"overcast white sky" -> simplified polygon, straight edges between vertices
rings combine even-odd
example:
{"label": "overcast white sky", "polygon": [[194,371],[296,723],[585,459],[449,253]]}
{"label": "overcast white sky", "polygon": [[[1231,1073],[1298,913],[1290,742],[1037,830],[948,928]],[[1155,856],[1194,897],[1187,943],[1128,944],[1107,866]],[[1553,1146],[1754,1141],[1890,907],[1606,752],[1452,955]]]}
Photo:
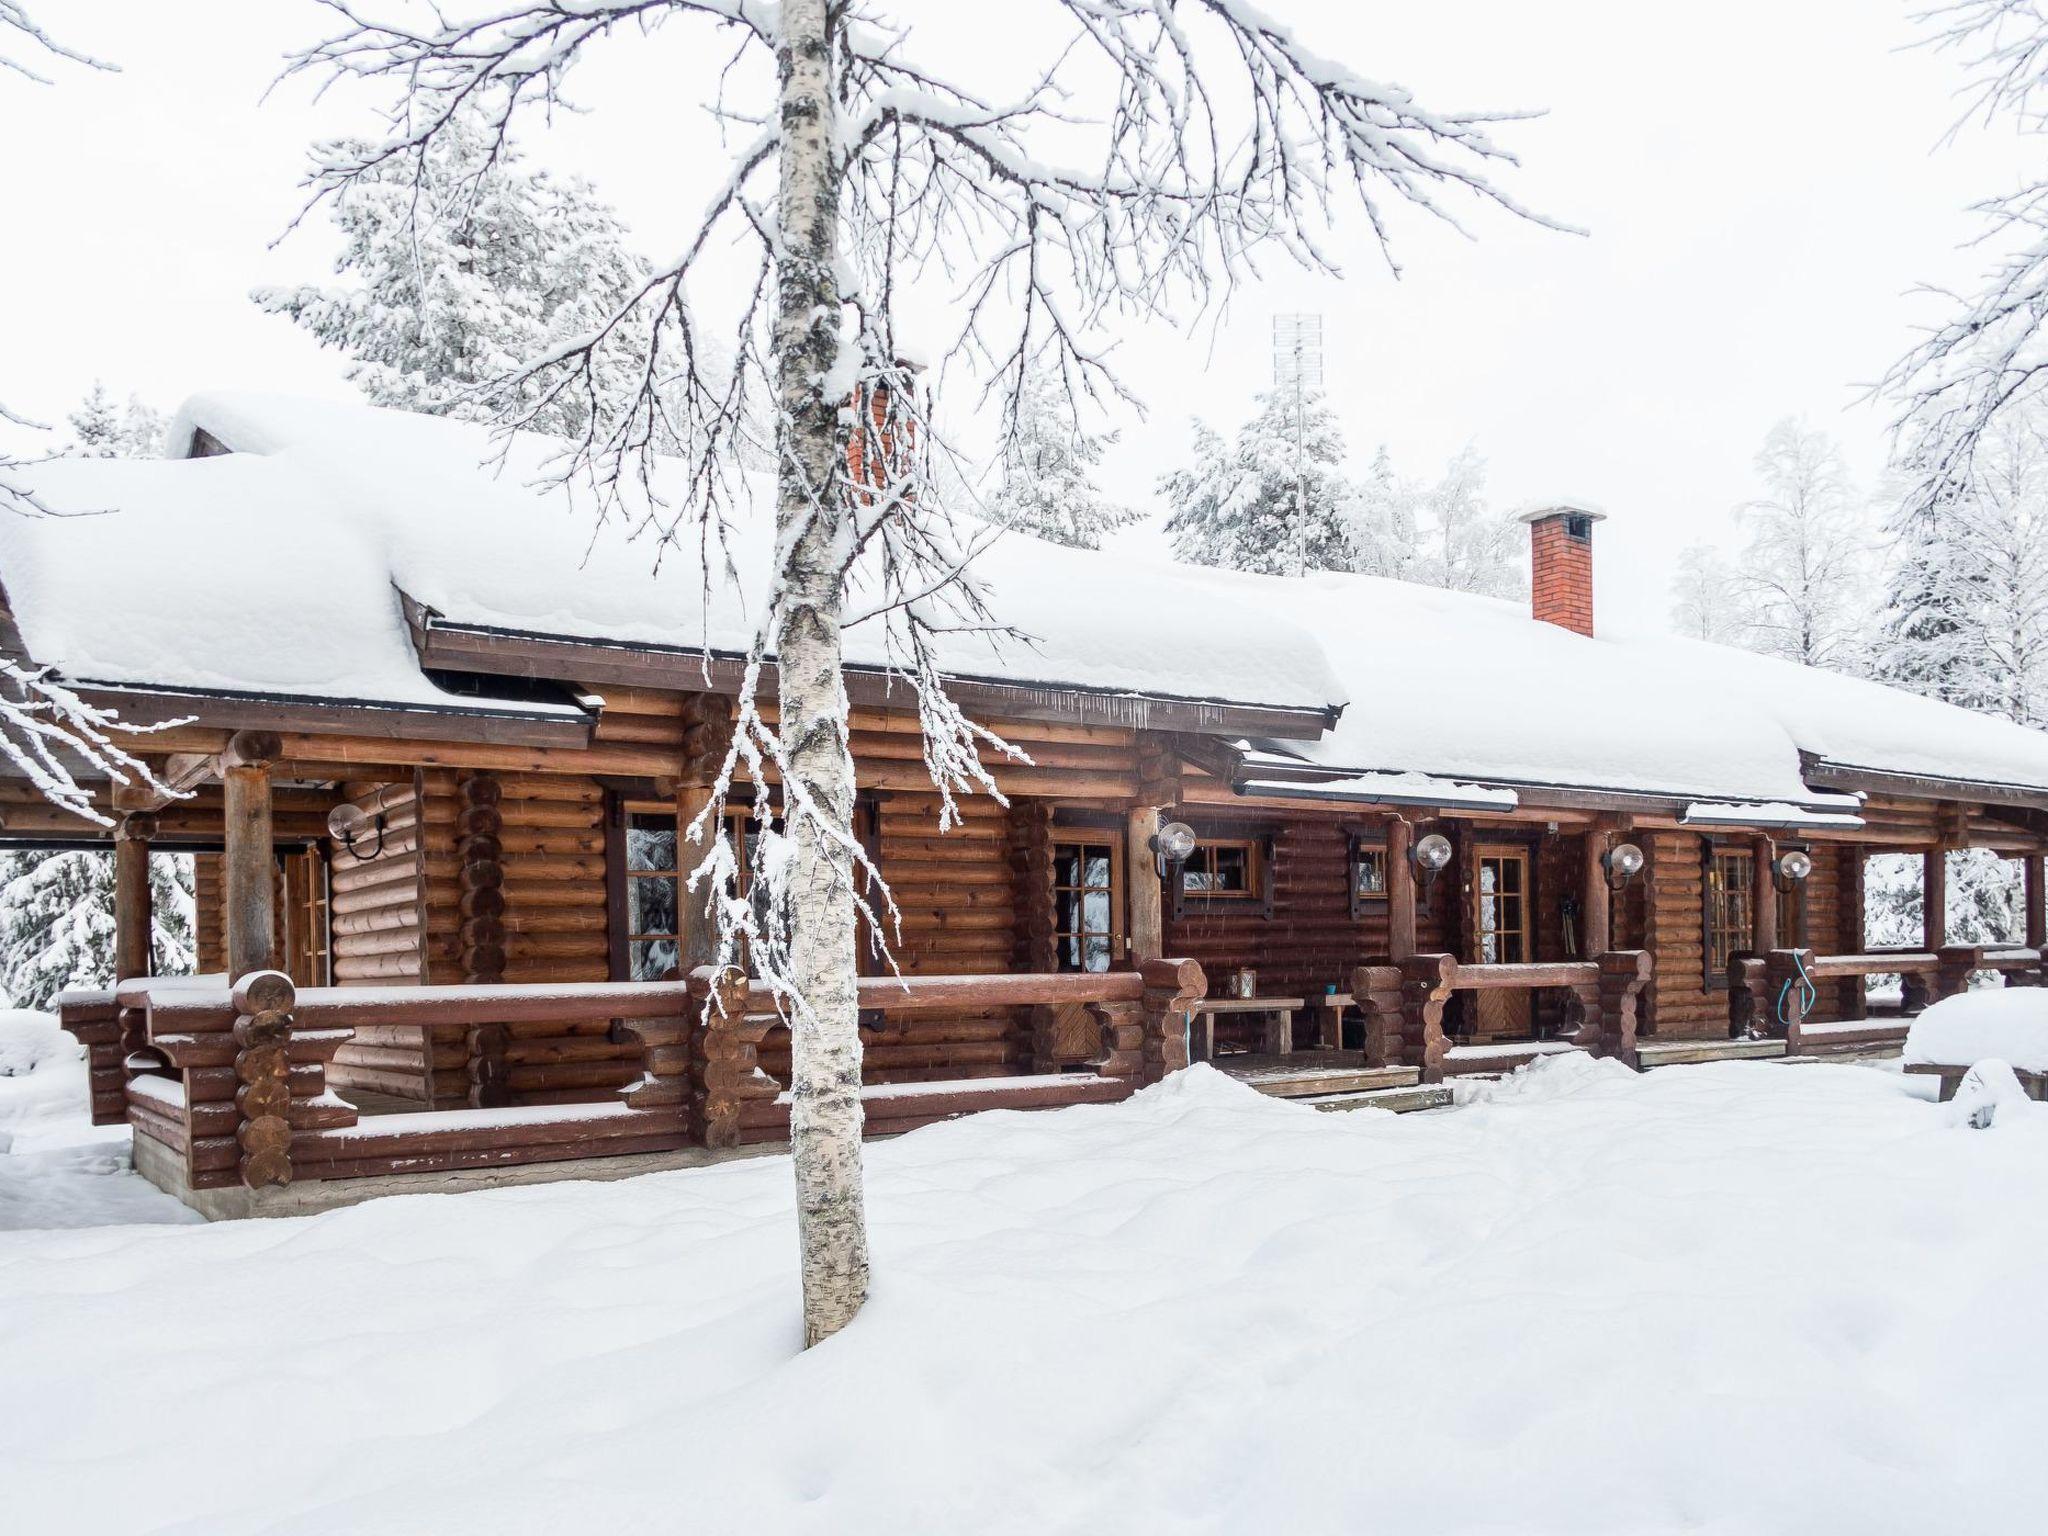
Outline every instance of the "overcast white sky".
{"label": "overcast white sky", "polygon": [[[1856,402],[1930,309],[1908,292],[1916,281],[1964,282],[1981,265],[1966,204],[2010,183],[2028,151],[2006,131],[1939,142],[1956,114],[1954,61],[1910,49],[1909,0],[1729,0],[1710,8],[1608,0],[1421,0],[1408,4],[1266,0],[1318,49],[1441,107],[1548,107],[1546,118],[1500,129],[1525,162],[1507,183],[1526,202],[1591,232],[1577,239],[1474,211],[1472,241],[1413,217],[1401,226],[1398,282],[1349,225],[1345,279],[1311,281],[1275,267],[1265,287],[1242,292],[1221,336],[1149,331],[1126,339],[1123,363],[1150,416],[1128,421],[1103,477],[1113,493],[1150,508],[1153,479],[1184,453],[1190,412],[1231,428],[1269,377],[1269,325],[1275,311],[1320,310],[1326,317],[1329,387],[1360,467],[1383,441],[1404,474],[1429,474],[1467,440],[1487,454],[1496,503],[1570,494],[1605,505],[1598,570],[1602,622],[1662,624],[1672,555],[1695,537],[1733,538],[1727,512],[1750,492],[1749,460],[1773,420],[1794,413],[1837,433],[1865,484],[1883,463],[1883,414]],[[240,385],[346,395],[340,359],[247,302],[253,283],[323,277],[331,250],[323,223],[269,249],[297,204],[295,184],[309,137],[366,127],[358,101],[314,107],[300,85],[259,100],[286,49],[329,30],[327,15],[300,0],[41,0],[37,15],[54,31],[123,65],[117,76],[64,68],[54,89],[0,81],[6,234],[0,238],[0,386],[16,408],[61,418],[95,377],[167,409],[194,388]],[[671,246],[718,171],[701,104],[704,29],[678,26],[655,46],[620,45],[579,92],[592,114],[529,144],[539,160],[588,174],[623,211],[650,256]],[[1030,25],[1040,0],[955,0],[947,22]]]}

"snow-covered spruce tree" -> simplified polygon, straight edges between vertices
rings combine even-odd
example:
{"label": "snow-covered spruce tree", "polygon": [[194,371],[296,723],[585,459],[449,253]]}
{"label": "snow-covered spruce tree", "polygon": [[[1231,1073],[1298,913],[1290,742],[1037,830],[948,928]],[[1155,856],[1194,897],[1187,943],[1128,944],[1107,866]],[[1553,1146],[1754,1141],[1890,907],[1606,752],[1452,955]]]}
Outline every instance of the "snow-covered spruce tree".
{"label": "snow-covered spruce tree", "polygon": [[1421,492],[1398,476],[1387,448],[1381,444],[1364,477],[1356,484],[1351,504],[1350,536],[1352,569],[1362,574],[1399,579],[1407,578],[1416,560],[1419,535],[1416,510]]}
{"label": "snow-covered spruce tree", "polygon": [[1315,570],[1350,570],[1353,566],[1354,490],[1341,471],[1345,447],[1334,414],[1321,395],[1310,393],[1298,404],[1291,388],[1259,394],[1257,411],[1229,444],[1199,420],[1194,425],[1194,464],[1162,476],[1158,488],[1170,511],[1165,527],[1177,558],[1189,562],[1263,574],[1296,575]]}
{"label": "snow-covered spruce tree", "polygon": [[[66,987],[103,987],[113,983],[115,929],[113,860],[109,854],[84,849],[0,853],[0,988],[14,1007],[45,1010]],[[153,974],[189,974],[194,962],[192,863],[189,855],[156,854],[149,859],[153,917],[151,941]]]}
{"label": "snow-covered spruce tree", "polygon": [[[43,669],[23,665],[18,658],[0,656],[0,755],[51,803],[103,825],[110,819],[94,806],[91,789],[76,774],[81,765],[93,772],[163,788],[144,763],[116,744],[110,733],[121,725],[114,712],[88,704]],[[60,44],[38,25],[23,0],[0,0],[0,80],[17,77],[39,85],[50,82],[25,60],[41,54],[105,71],[116,67]],[[48,453],[22,455],[0,440],[0,515],[41,516],[50,514],[25,474]],[[0,402],[0,431],[47,432],[47,425],[22,415]],[[26,43],[26,53],[4,52],[7,45]],[[4,351],[5,331],[0,327],[0,351]]]}
{"label": "snow-covered spruce tree", "polygon": [[1050,377],[1034,376],[1022,392],[999,454],[1001,481],[988,503],[989,516],[996,523],[1062,544],[1087,549],[1098,548],[1104,535],[1133,521],[1140,514],[1108,500],[1093,483],[1092,472],[1118,434],[1090,434],[1073,417],[1075,402],[1070,392]]}
{"label": "snow-covered spruce tree", "polygon": [[[702,188],[703,215],[674,261],[655,272],[587,339],[546,352],[510,379],[506,426],[533,424],[579,400],[567,471],[595,487],[600,511],[637,512],[666,542],[721,549],[741,489],[729,468],[765,418],[777,463],[775,564],[736,707],[734,744],[694,840],[710,843],[692,883],[713,904],[727,959],[745,950],[792,1028],[792,1123],[808,1343],[831,1335],[854,1317],[869,1283],[861,1180],[855,929],[866,862],[851,826],[854,793],[840,652],[845,628],[877,625],[920,707],[928,765],[949,819],[954,794],[994,788],[979,753],[1001,745],[963,716],[942,689],[937,646],[1004,638],[967,564],[978,545],[934,492],[933,462],[947,454],[897,338],[895,306],[906,289],[943,282],[959,297],[937,371],[979,374],[991,419],[1013,422],[1034,375],[1121,398],[1106,342],[1115,323],[1173,322],[1177,303],[1219,304],[1268,248],[1333,271],[1322,233],[1335,196],[1355,193],[1383,244],[1394,203],[1445,215],[1448,192],[1521,212],[1490,180],[1498,113],[1443,113],[1339,65],[1237,0],[1036,0],[1003,8],[1004,56],[971,55],[968,72],[1026,82],[984,90],[921,56],[908,24],[845,0],[505,0],[465,17],[361,0],[324,0],[344,24],[291,68],[395,86],[383,140],[328,152],[315,171],[316,201],[389,177],[428,190],[439,142],[474,101],[501,145],[507,124],[553,107],[573,70],[609,39],[631,47],[673,22],[716,25],[735,46],[713,109],[734,132],[733,151]],[[776,782],[781,829],[755,839],[757,905],[730,895],[731,845],[713,838],[734,776]],[[604,372],[607,349],[630,337],[644,355],[636,394],[619,399]],[[770,659],[778,669],[779,725],[764,724],[753,690]],[[732,261],[731,235],[749,252],[745,278],[721,285],[699,269]],[[673,443],[688,480],[672,493],[650,458]]]}
{"label": "snow-covered spruce tree", "polygon": [[156,456],[162,452],[165,423],[163,417],[131,393],[125,408],[115,406],[101,381],[96,380],[78,409],[68,417],[74,439],[66,451],[71,456],[105,458],[143,458]]}
{"label": "snow-covered spruce tree", "polygon": [[1509,515],[1492,511],[1485,502],[1486,461],[1474,446],[1468,445],[1451,458],[1441,478],[1421,493],[1418,555],[1409,572],[1410,579],[1435,586],[1499,597],[1512,597],[1525,593],[1524,556],[1527,540],[1521,526]]}
{"label": "snow-covered spruce tree", "polygon": [[1716,545],[1698,541],[1679,552],[1671,585],[1671,620],[1674,630],[1681,635],[1724,645],[1742,645],[1746,642],[1749,626],[1739,577]]}
{"label": "snow-covered spruce tree", "polygon": [[1862,665],[1865,612],[1864,564],[1868,533],[1860,504],[1833,439],[1788,417],[1772,427],[1754,461],[1762,493],[1737,510],[1748,538],[1738,563],[1738,590],[1746,610],[1750,649],[1810,666],[1853,672]]}
{"label": "snow-covered spruce tree", "polygon": [[[531,430],[571,437],[588,422],[589,404],[570,392],[541,403],[536,381],[521,379],[511,399],[494,394],[524,364],[600,328],[645,282],[649,268],[625,248],[625,227],[588,182],[529,167],[514,143],[500,141],[481,110],[457,112],[416,165],[388,159],[339,187],[328,206],[343,243],[334,265],[346,284],[258,288],[251,296],[261,308],[293,319],[322,343],[350,356],[348,376],[374,404],[480,421],[516,409]],[[638,384],[639,355],[624,343],[594,348],[593,367],[598,388],[609,398],[629,399]],[[361,163],[376,146],[356,141],[316,145],[314,162]]]}

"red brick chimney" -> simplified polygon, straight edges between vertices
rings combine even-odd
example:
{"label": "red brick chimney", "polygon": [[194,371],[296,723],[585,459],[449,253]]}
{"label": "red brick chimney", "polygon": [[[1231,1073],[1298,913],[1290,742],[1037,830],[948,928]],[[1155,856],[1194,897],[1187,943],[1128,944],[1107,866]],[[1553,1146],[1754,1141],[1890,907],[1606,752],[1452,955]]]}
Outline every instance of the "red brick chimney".
{"label": "red brick chimney", "polygon": [[1530,526],[1532,571],[1531,600],[1533,617],[1590,637],[1594,632],[1592,541],[1593,525],[1606,515],[1586,505],[1570,503],[1539,503],[1521,513],[1520,520]]}

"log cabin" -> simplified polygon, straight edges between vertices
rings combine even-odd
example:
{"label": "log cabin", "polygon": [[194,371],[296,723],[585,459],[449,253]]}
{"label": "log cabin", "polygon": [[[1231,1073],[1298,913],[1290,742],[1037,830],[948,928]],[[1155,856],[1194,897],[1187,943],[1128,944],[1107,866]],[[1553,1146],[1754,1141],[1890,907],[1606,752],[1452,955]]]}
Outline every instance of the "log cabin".
{"label": "log cabin", "polygon": [[[950,694],[1012,748],[947,831],[922,760],[916,703],[891,668],[886,623],[847,631],[857,831],[899,907],[886,956],[866,945],[861,993],[868,1133],[890,1134],[975,1109],[1110,1102],[1196,1058],[1318,1107],[1442,1102],[1447,1082],[1567,1049],[1603,1051],[1633,1065],[1896,1050],[1906,1013],[1977,978],[2036,985],[2043,967],[2048,736],[1868,683],[1672,637],[1596,632],[1592,598],[1597,509],[1568,502],[1529,508],[1533,596],[1526,605],[1336,573],[1289,580],[1120,559],[1008,535],[979,565],[989,605],[1022,638],[948,637]],[[715,939],[680,877],[695,858],[679,834],[704,809],[725,751],[765,560],[765,528],[737,518],[724,551],[668,538],[654,502],[598,522],[540,477],[548,445],[516,439],[499,465],[481,428],[362,406],[222,392],[186,404],[164,461],[54,461],[30,471],[53,516],[0,526],[1,643],[121,717],[171,793],[118,780],[95,786],[108,827],[51,808],[21,779],[0,782],[0,837],[16,844],[110,842],[118,880],[114,987],[65,995],[61,1016],[91,1052],[94,1117],[133,1126],[138,1168],[208,1215],[279,1211],[486,1179],[614,1175],[773,1148],[787,1137],[788,1032],[743,976],[710,971]],[[2025,930],[1994,946],[1949,943],[1943,860],[1957,848],[1989,848],[2025,867]],[[149,850],[195,858],[200,976],[149,977]],[[1864,942],[1865,862],[1902,853],[1925,870],[1925,932],[1909,951]],[[741,849],[774,817],[771,803],[728,806],[724,833]]]}

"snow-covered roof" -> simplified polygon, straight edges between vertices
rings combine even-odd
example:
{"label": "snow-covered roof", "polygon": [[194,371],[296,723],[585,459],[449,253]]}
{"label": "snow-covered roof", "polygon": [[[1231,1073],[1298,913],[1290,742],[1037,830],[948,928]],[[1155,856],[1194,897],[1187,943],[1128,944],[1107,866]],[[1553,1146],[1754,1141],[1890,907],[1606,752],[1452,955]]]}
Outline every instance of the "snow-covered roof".
{"label": "snow-covered roof", "polygon": [[[1788,825],[1851,824],[1854,800],[1807,784],[1805,763],[2048,793],[2048,735],[1869,683],[1672,636],[1605,632],[1595,639],[1532,620],[1524,605],[1364,576],[1262,577],[1066,549],[1007,534],[976,565],[995,614],[1032,637],[1032,644],[950,636],[942,662],[957,677],[1342,716],[1317,741],[1256,741],[1241,776],[1260,793],[1356,794],[1498,810],[1548,789],[1670,798],[1712,820],[1728,806]],[[30,654],[76,680],[428,705],[452,700],[421,673],[398,597],[401,591],[455,624],[626,645],[748,649],[769,557],[766,510],[743,520],[733,551],[742,579],[704,587],[700,563],[672,550],[656,572],[650,544],[617,525],[601,529],[558,488],[537,489],[548,443],[516,438],[502,470],[484,469],[495,447],[484,428],[354,404],[239,393],[194,396],[173,425],[174,454],[200,429],[235,452],[191,461],[53,461],[28,472],[47,503],[88,515],[0,521],[0,571]],[[881,665],[884,637],[868,624],[847,635],[849,662]]]}
{"label": "snow-covered roof", "polygon": [[[104,516],[11,521],[0,533],[0,569],[31,655],[80,680],[422,703],[439,693],[420,673],[398,601],[400,591],[454,623],[591,641],[747,652],[760,614],[773,528],[762,495],[742,511],[731,551],[741,581],[729,582],[714,551],[709,595],[695,547],[658,553],[621,520],[600,528],[565,490],[543,485],[549,440],[515,437],[501,469],[485,467],[500,447],[483,427],[364,405],[249,393],[209,393],[188,400],[171,427],[172,453],[182,453],[199,429],[233,452],[203,459],[135,462],[69,460],[36,467],[28,477],[46,503],[63,510],[116,509]],[[943,638],[941,663],[950,674],[1012,683],[1322,713],[1341,707],[1343,692],[1312,637],[1274,613],[1205,611],[1185,574],[1163,572],[1141,581],[1115,562],[1019,536],[1004,539],[975,566],[993,608],[1031,643],[963,633]],[[880,624],[847,633],[847,661],[878,666],[889,660]]]}

